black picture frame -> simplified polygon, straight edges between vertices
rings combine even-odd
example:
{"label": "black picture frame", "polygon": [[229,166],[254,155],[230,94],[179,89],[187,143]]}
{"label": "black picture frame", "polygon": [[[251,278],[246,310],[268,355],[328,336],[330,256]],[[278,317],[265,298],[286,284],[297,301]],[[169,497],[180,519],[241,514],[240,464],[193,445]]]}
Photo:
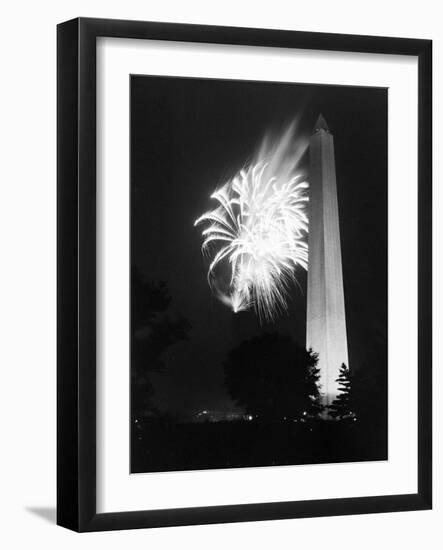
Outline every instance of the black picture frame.
{"label": "black picture frame", "polygon": [[[432,270],[432,211],[431,207],[432,191],[432,41],[426,40],[240,28],[149,22],[79,18],[58,25],[57,34],[58,59],[57,100],[58,261],[57,390],[57,524],[79,532],[294,518],[401,511],[423,510],[432,508]],[[96,201],[96,41],[98,37],[128,38],[207,43],[418,56],[418,358],[418,490],[416,494],[236,505],[110,513],[96,513]]]}

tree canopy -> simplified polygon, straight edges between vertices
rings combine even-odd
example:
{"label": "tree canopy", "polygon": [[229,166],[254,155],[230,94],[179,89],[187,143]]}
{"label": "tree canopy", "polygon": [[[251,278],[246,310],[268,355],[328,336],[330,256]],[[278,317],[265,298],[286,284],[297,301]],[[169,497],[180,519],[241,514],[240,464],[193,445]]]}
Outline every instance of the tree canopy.
{"label": "tree canopy", "polygon": [[132,412],[133,417],[139,417],[152,408],[152,397],[154,392],[150,377],[150,373],[163,371],[164,367],[163,355],[170,347],[183,340],[187,340],[190,327],[189,322],[183,318],[171,318],[168,314],[171,299],[166,283],[162,281],[158,282],[145,281],[138,270],[134,268],[132,272],[131,283],[131,331],[132,335],[131,346]]}
{"label": "tree canopy", "polygon": [[339,392],[336,398],[330,406],[329,409],[329,413],[333,418],[338,419],[352,418],[356,415],[353,410],[353,402],[351,388],[351,380],[349,368],[343,363],[340,368],[339,375],[337,379]]}
{"label": "tree canopy", "polygon": [[265,420],[297,419],[313,414],[318,404],[319,393],[318,384],[317,354],[298,345],[289,337],[274,333],[267,333],[243,342],[229,353],[228,358],[224,365],[226,386],[235,402],[244,408],[245,412]]}

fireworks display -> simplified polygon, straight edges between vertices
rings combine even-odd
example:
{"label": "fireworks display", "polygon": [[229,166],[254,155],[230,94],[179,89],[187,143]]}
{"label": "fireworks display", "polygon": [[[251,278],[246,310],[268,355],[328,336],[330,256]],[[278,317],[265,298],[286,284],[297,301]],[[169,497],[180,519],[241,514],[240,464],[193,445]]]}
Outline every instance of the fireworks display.
{"label": "fireworks display", "polygon": [[306,209],[308,184],[299,168],[300,160],[307,146],[306,140],[295,138],[295,125],[293,124],[277,139],[265,138],[256,158],[210,196],[218,205],[197,219],[194,225],[204,225],[202,251],[209,259],[208,282],[214,294],[235,312],[253,308],[261,320],[270,321],[287,308],[287,295],[290,284],[296,280],[296,269],[298,265],[307,270],[308,254],[307,238],[308,224]]}

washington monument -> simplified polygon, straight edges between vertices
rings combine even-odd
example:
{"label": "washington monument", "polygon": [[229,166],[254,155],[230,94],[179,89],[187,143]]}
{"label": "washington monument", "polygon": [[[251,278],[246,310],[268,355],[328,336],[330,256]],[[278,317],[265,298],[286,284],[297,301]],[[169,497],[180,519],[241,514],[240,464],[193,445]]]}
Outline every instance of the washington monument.
{"label": "washington monument", "polygon": [[320,390],[323,396],[323,404],[327,406],[331,404],[338,392],[338,385],[336,381],[342,363],[349,367],[343,281],[340,236],[333,137],[324,118],[321,114],[316,123],[310,141],[310,190],[309,213],[309,250],[306,347],[319,354]]}

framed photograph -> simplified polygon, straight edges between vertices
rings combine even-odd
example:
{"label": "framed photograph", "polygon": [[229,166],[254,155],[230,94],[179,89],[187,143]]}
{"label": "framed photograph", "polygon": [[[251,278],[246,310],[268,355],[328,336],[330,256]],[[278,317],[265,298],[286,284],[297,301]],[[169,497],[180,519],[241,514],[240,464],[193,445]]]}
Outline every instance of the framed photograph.
{"label": "framed photograph", "polygon": [[58,524],[77,531],[89,531],[431,509],[432,503],[431,348],[432,43],[424,40],[79,18],[58,25]]}

